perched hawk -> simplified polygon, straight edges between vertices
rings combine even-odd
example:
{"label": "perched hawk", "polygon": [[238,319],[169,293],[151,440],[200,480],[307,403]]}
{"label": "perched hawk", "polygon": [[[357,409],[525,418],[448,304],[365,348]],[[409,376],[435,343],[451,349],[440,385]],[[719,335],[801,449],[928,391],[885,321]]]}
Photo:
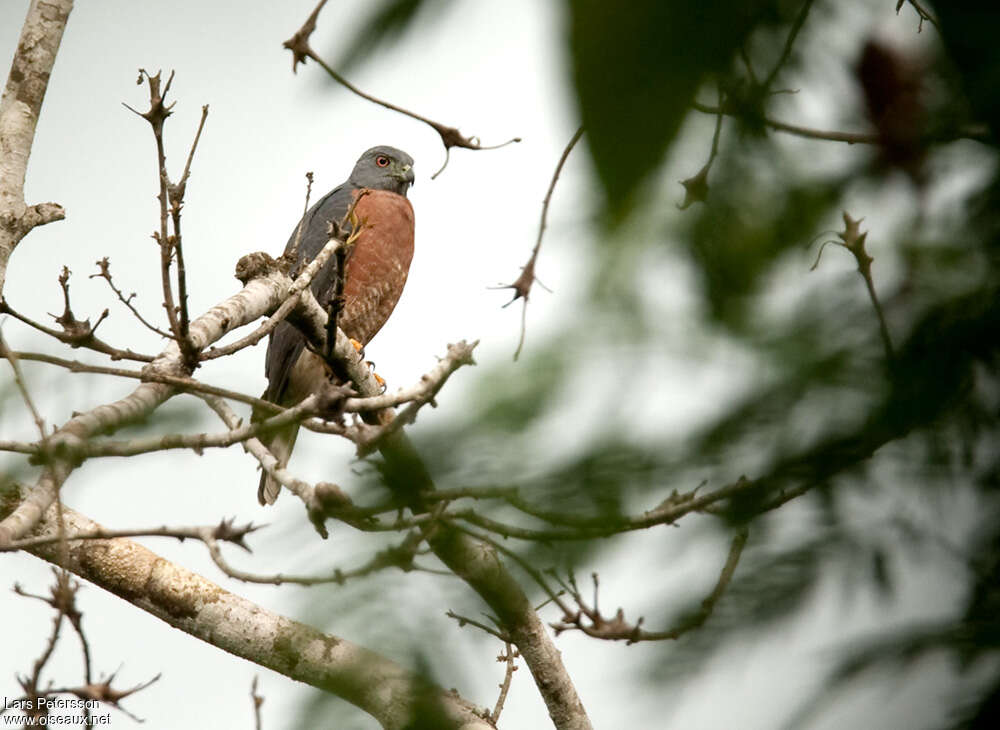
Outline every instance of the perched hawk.
{"label": "perched hawk", "polygon": [[[364,346],[373,338],[390,316],[403,290],[413,253],[414,239],[414,213],[405,193],[414,181],[413,160],[408,154],[392,147],[378,146],[363,153],[347,180],[318,201],[305,215],[297,252],[296,271],[313,259],[329,240],[328,229],[330,221],[340,224],[363,189],[369,191],[358,200],[354,211],[362,229],[347,255],[343,305],[337,323],[345,334]],[[287,322],[281,322],[269,338],[265,369],[268,385],[262,398],[286,407],[296,404],[316,390],[328,378],[328,369],[320,356],[307,349],[303,335]],[[319,303],[325,306],[333,293],[337,277],[335,258],[331,257],[311,283],[311,289]],[[281,466],[287,465],[299,429],[296,424],[275,434],[265,441]],[[281,485],[264,472],[261,477],[257,499],[262,505],[274,503],[279,494]],[[285,249],[286,254],[293,249],[298,229],[296,225]]]}

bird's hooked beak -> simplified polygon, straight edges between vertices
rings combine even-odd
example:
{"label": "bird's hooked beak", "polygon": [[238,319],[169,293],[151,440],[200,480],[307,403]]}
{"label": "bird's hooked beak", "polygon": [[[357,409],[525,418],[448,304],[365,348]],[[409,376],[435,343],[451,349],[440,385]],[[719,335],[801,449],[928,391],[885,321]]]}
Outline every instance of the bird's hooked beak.
{"label": "bird's hooked beak", "polygon": [[415,184],[415,176],[411,165],[410,164],[394,164],[393,176],[402,182],[404,182],[411,186]]}

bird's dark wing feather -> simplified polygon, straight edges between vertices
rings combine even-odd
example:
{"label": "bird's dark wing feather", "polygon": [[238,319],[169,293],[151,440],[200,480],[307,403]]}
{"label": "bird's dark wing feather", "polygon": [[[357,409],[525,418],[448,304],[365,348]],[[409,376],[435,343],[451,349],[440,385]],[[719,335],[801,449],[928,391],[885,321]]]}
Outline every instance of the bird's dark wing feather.
{"label": "bird's dark wing feather", "polygon": [[[331,221],[340,223],[350,208],[355,190],[348,182],[334,189],[320,200],[306,213],[299,244],[295,272],[300,269],[320,252],[329,240],[328,226]],[[271,402],[280,403],[288,384],[289,373],[304,348],[305,339],[297,329],[285,322],[280,322],[270,337],[265,365],[265,374],[268,380],[268,386],[263,397]],[[310,287],[320,304],[325,305],[336,279],[336,260],[332,256],[313,280]],[[294,246],[298,225],[292,232],[285,250],[289,252]]]}

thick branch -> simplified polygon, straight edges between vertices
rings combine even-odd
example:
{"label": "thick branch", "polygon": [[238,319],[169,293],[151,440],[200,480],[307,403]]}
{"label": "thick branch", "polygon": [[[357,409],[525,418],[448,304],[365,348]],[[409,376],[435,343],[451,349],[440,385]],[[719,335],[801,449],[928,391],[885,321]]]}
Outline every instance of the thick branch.
{"label": "thick branch", "polygon": [[[453,525],[433,520],[429,525],[423,526],[424,538],[435,554],[450,570],[473,588],[493,611],[525,660],[557,730],[588,730],[592,727],[586,712],[552,639],[524,591],[491,546],[474,540]],[[403,430],[397,430],[380,440],[378,448],[385,460],[388,482],[396,497],[408,502],[416,514],[435,512],[424,505],[423,496],[434,492],[435,486],[425,464]],[[364,395],[375,395],[378,387],[356,382],[355,387]]]}
{"label": "thick branch", "polygon": [[[166,560],[133,541],[122,539],[69,541],[66,562],[61,561],[58,547],[50,545],[33,548],[33,554],[66,568],[184,632],[231,653],[341,697],[375,717],[387,729],[403,729],[412,721],[411,712],[415,704],[435,700],[452,727],[467,730],[490,730],[492,726],[479,716],[480,710],[450,692],[426,685],[420,677],[377,653],[269,611],[214,584],[200,576]],[[95,531],[101,527],[77,512],[64,508],[67,529],[73,532]],[[56,531],[54,510],[49,511],[37,534],[46,536]]]}
{"label": "thick branch", "polygon": [[[424,496],[435,492],[435,486],[426,466],[403,429],[388,430],[376,445],[385,460],[387,481],[396,498],[409,505],[416,515],[430,515],[431,521],[420,525],[424,538],[435,554],[456,575],[470,585],[491,608],[517,646],[532,674],[557,730],[590,730],[591,724],[581,701],[551,637],[521,586],[508,571],[491,546],[473,540],[456,527],[436,520],[436,511],[425,504]],[[379,396],[380,386],[339,328],[334,356],[343,365],[359,394],[366,397]],[[317,352],[324,352],[326,313],[306,291],[295,322]],[[393,413],[386,411],[380,414],[379,421],[384,424],[392,420]],[[252,448],[255,439],[244,442],[244,448]],[[261,460],[262,466],[268,469],[268,464]]]}
{"label": "thick branch", "polygon": [[62,219],[64,210],[54,202],[27,207],[24,198],[24,183],[38,118],[66,23],[73,4],[72,0],[33,0],[24,23],[0,105],[0,298],[3,292],[8,262],[16,246],[33,227]]}

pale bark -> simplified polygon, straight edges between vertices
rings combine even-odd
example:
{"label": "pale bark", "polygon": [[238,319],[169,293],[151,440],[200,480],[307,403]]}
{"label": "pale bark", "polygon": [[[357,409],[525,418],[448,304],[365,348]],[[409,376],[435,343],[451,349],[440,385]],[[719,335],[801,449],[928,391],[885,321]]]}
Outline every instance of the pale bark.
{"label": "pale bark", "polygon": [[[97,433],[110,432],[149,414],[176,392],[171,386],[159,383],[143,383],[125,398],[95,408],[72,418],[47,439],[47,454],[48,468],[13,512],[0,522],[0,546],[25,536],[55,499],[58,488],[77,464],[78,446]],[[287,296],[291,281],[275,268],[248,282],[241,291],[202,315],[190,325],[189,340],[196,349],[200,350],[232,330],[254,321],[277,308]],[[145,368],[146,372],[178,376],[190,375],[177,343],[172,341],[157,358]]]}
{"label": "pale bark", "polygon": [[[413,706],[432,700],[449,727],[464,730],[491,730],[493,726],[478,714],[486,711],[443,689],[428,686],[420,677],[389,659],[363,647],[269,611],[156,554],[130,539],[117,539],[68,541],[65,552],[58,542],[31,549],[32,554],[62,566],[184,632],[235,655],[341,697],[373,716],[388,730],[404,729],[412,720]],[[99,529],[99,525],[81,514],[63,506],[63,519],[67,533]],[[34,533],[39,536],[58,535],[57,506],[52,505]]]}
{"label": "pale bark", "polygon": [[56,203],[43,203],[27,207],[24,197],[24,185],[27,167],[39,114],[66,22],[73,5],[73,0],[33,0],[24,23],[0,105],[0,298],[3,292],[8,262],[16,246],[33,227],[64,218],[64,210]]}

